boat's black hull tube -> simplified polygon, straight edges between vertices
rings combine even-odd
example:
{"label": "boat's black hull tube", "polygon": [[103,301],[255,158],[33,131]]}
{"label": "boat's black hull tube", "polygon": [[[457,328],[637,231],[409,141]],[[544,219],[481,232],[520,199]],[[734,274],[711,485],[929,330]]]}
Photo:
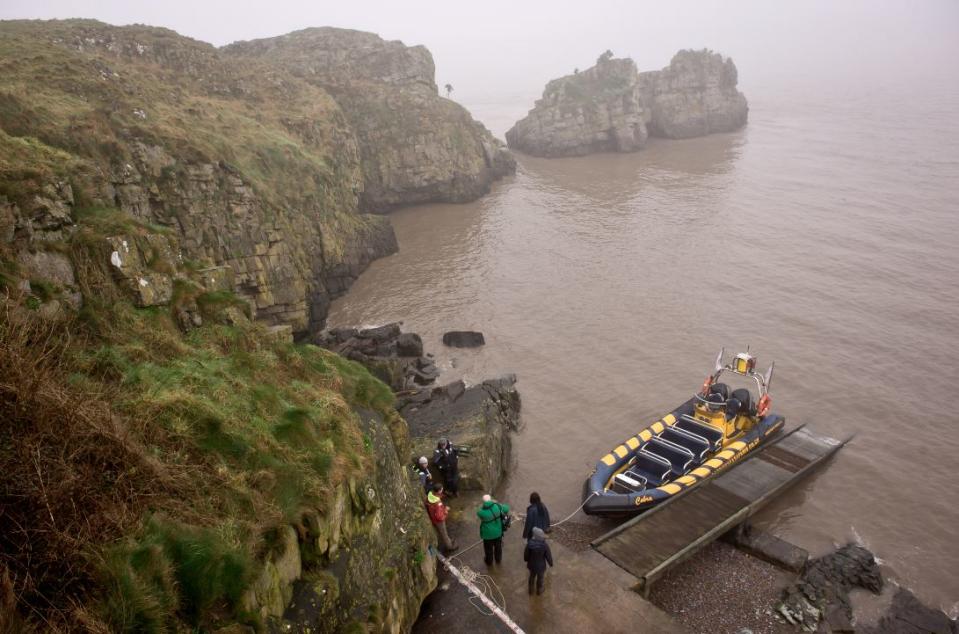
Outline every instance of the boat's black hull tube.
{"label": "boat's black hull tube", "polygon": [[688,401],[617,447],[598,462],[584,489],[586,499],[583,509],[585,513],[593,515],[618,516],[634,515],[649,509],[718,472],[726,469],[735,464],[757,447],[783,429],[785,418],[771,413],[761,418],[752,429],[710,456],[700,464],[692,467],[684,474],[675,477],[660,486],[629,493],[622,493],[605,489],[614,474],[621,471],[636,451],[652,437],[658,435],[681,419],[683,415],[693,416],[695,397]]}

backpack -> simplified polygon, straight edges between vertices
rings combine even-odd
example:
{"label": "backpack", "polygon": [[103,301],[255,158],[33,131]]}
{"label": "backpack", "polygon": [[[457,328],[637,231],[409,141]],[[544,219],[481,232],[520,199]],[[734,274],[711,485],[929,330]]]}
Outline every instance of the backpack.
{"label": "backpack", "polygon": [[493,519],[489,520],[483,520],[482,522],[483,524],[487,523],[494,522],[498,519],[500,520],[501,524],[502,533],[506,533],[510,527],[512,519],[511,515],[502,513],[502,506],[497,503],[496,506],[499,511],[499,515],[494,515]]}

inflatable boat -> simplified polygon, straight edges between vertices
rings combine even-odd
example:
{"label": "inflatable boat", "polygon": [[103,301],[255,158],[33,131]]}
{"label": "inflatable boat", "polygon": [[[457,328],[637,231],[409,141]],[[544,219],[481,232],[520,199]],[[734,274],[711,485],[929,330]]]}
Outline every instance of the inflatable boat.
{"label": "inflatable boat", "polygon": [[[587,514],[609,516],[628,516],[646,511],[717,473],[730,468],[783,429],[785,418],[769,411],[771,401],[768,391],[772,376],[774,364],[763,374],[755,370],[755,358],[747,352],[737,354],[728,365],[723,365],[724,350],[720,350],[712,374],[707,377],[700,392],[674,410],[628,439],[600,459],[584,487],[584,510]],[[730,384],[744,384],[748,386],[730,390]]]}

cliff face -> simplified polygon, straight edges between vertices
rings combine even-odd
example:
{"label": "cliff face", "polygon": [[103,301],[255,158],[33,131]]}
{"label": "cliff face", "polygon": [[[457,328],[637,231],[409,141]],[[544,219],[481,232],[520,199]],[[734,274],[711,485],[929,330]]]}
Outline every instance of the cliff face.
{"label": "cliff face", "polygon": [[159,28],[113,27],[90,21],[10,22],[0,25],[0,127],[14,144],[42,144],[58,169],[9,159],[0,178],[0,194],[16,229],[6,237],[21,250],[69,232],[79,210],[114,206],[141,220],[172,228],[180,235],[184,259],[200,266],[230,266],[237,291],[255,305],[257,319],[270,324],[289,324],[299,334],[315,328],[324,320],[330,299],[341,293],[371,260],[397,249],[391,227],[384,219],[357,213],[363,180],[357,138],[339,106],[325,91],[275,69],[248,61],[238,62],[224,56],[213,47]]}
{"label": "cliff face", "polygon": [[[436,581],[434,560],[428,554],[436,538],[421,505],[418,487],[407,468],[410,445],[407,425],[393,407],[393,393],[359,366],[313,346],[293,344],[289,327],[267,329],[248,320],[250,306],[233,294],[229,267],[197,269],[184,260],[176,231],[135,219],[117,208],[83,212],[50,245],[37,242],[15,262],[0,243],[0,417],[5,423],[0,444],[0,502],[7,520],[0,524],[0,626],[3,631],[173,632],[186,631],[336,631],[399,632],[409,628]],[[53,239],[52,223],[69,210],[67,190],[39,194],[12,231],[31,230],[35,239]],[[2,157],[32,158],[35,165],[64,155],[4,140]]]}
{"label": "cliff face", "polygon": [[515,161],[506,149],[461,106],[437,94],[432,56],[423,46],[408,47],[397,41],[385,41],[371,33],[331,28],[312,28],[275,38],[236,43],[222,49],[226,55],[236,59],[267,62],[329,92],[343,110],[358,139],[364,183],[360,204],[364,210],[383,212],[401,205],[433,201],[463,202],[474,199],[488,191],[493,181],[515,170]]}
{"label": "cliff face", "polygon": [[649,114],[644,106],[635,64],[631,59],[609,59],[601,58],[595,66],[583,72],[570,75],[549,82],[541,98],[527,117],[516,124],[506,135],[509,145],[538,156],[572,156],[604,151],[630,152],[641,148],[647,139],[646,123]]}
{"label": "cliff face", "polygon": [[509,146],[533,155],[549,157],[581,155],[602,151],[632,152],[642,148],[648,136],[671,138],[686,138],[733,130],[745,125],[748,112],[747,100],[736,88],[738,76],[734,63],[718,54],[704,51],[679,51],[665,70],[637,73],[635,63],[629,59],[615,59],[608,53],[600,57],[593,68],[551,81],[529,114],[506,133]]}

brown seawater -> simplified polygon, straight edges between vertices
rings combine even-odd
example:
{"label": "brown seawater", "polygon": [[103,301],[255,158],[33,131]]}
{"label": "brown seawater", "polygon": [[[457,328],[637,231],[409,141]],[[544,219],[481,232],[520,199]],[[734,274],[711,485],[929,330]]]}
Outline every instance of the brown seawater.
{"label": "brown seawater", "polygon": [[[515,465],[501,496],[521,509],[531,489],[539,491],[557,519],[579,506],[583,480],[601,455],[690,396],[700,385],[721,345],[733,353],[749,345],[763,368],[774,359],[773,410],[834,437],[857,435],[832,463],[763,511],[757,522],[818,554],[856,536],[880,556],[890,574],[931,602],[953,611],[959,598],[959,487],[956,483],[959,466],[959,136],[959,81],[931,81],[904,88],[899,77],[893,86],[784,88],[773,84],[745,88],[751,108],[749,125],[740,132],[685,141],[653,141],[640,153],[551,160],[520,156],[517,175],[474,204],[411,207],[392,214],[401,253],[376,262],[332,309],[330,325],[376,324],[396,320],[421,335],[444,369],[443,382],[461,377],[475,382],[503,372],[517,372],[524,405],[524,429],[514,440]],[[473,111],[499,134],[526,111],[528,101],[476,104]],[[440,335],[450,329],[482,329],[489,343],[475,352],[444,349]]]}

